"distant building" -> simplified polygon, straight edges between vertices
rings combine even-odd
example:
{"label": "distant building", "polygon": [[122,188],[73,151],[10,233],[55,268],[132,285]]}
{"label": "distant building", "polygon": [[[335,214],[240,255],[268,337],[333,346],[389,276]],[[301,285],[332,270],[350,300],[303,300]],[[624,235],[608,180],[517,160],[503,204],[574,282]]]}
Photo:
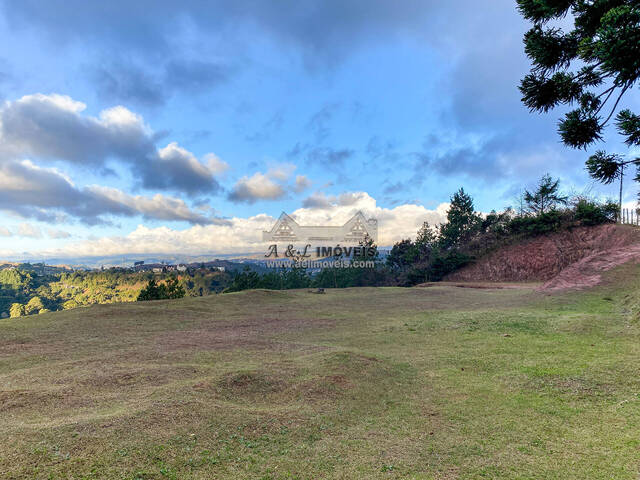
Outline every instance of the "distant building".
{"label": "distant building", "polygon": [[180,265],[178,265],[176,269],[180,272],[184,272],[187,271],[187,266],[182,264]]}

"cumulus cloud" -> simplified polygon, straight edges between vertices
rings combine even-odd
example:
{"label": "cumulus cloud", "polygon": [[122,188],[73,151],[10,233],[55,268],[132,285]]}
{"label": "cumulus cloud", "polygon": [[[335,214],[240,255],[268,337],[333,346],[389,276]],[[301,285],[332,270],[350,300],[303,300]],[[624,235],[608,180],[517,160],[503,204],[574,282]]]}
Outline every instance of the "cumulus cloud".
{"label": "cumulus cloud", "polygon": [[[162,253],[167,254],[179,252],[186,255],[205,255],[264,252],[265,245],[262,240],[262,231],[271,229],[277,218],[264,214],[246,218],[238,217],[229,218],[225,224],[198,225],[182,230],[177,230],[167,227],[151,228],[141,225],[126,236],[108,237],[71,243],[61,248],[40,253],[50,256],[63,257],[115,255],[130,253]],[[389,246],[404,238],[415,238],[416,233],[425,220],[434,225],[444,221],[449,205],[444,203],[432,210],[419,205],[407,204],[397,206],[393,208],[383,208],[377,205],[377,201],[365,192],[353,192],[335,196],[326,196],[325,209],[304,207],[289,213],[292,217],[302,225],[342,225],[358,211],[362,211],[367,218],[374,218],[378,220],[380,246]]]}
{"label": "cumulus cloud", "polygon": [[43,221],[60,221],[70,216],[90,225],[108,222],[108,216],[141,216],[145,218],[178,221],[186,221],[191,223],[206,224],[216,221],[191,210],[183,200],[157,194],[151,197],[129,195],[119,190],[95,185],[79,188],[64,174],[53,168],[43,168],[27,160],[19,162],[15,161],[0,163],[0,209],[27,218],[32,218]]}
{"label": "cumulus cloud", "polygon": [[284,188],[267,175],[257,172],[252,177],[245,176],[240,179],[235,185],[227,198],[235,202],[254,203],[259,200],[274,200],[279,199],[285,196],[286,192]]}
{"label": "cumulus cloud", "polygon": [[238,180],[228,196],[229,200],[239,203],[247,203],[251,204],[261,200],[277,200],[286,196],[288,192],[300,193],[311,185],[311,181],[304,175],[297,175],[291,184],[288,182],[297,168],[294,164],[286,163],[273,166],[265,174],[258,172],[251,176],[245,176]]}
{"label": "cumulus cloud", "polygon": [[204,160],[210,171],[213,175],[220,175],[226,172],[230,168],[228,164],[222,160],[216,155],[212,153],[204,155]]}
{"label": "cumulus cloud", "polygon": [[34,94],[6,103],[0,108],[0,161],[18,158],[27,158],[43,160],[60,160],[85,166],[104,166],[110,161],[116,159],[127,164],[142,187],[177,191],[192,195],[205,193],[214,194],[220,192],[220,186],[214,176],[223,163],[211,162],[208,156],[204,165],[193,154],[173,142],[158,150],[155,146],[155,134],[140,116],[121,106],[105,109],[96,117],[82,114],[87,106],[67,96]]}
{"label": "cumulus cloud", "polygon": [[[215,194],[221,189],[209,167],[199,162],[193,154],[180,146],[176,142],[172,142],[162,149],[158,150],[156,160],[145,165],[146,169],[143,176],[143,185],[147,188],[172,189],[188,193],[204,193]],[[213,166],[219,168],[220,163]]]}
{"label": "cumulus cloud", "polygon": [[147,197],[139,195],[133,196],[114,188],[99,186],[89,186],[86,190],[105,205],[112,204],[115,210],[121,207],[128,208],[132,215],[139,214],[146,218],[173,221],[184,221],[197,224],[224,223],[224,220],[216,219],[205,217],[189,208],[183,200],[156,194],[150,197]]}
{"label": "cumulus cloud", "polygon": [[10,237],[13,235],[11,231],[8,228],[0,226],[0,237]]}

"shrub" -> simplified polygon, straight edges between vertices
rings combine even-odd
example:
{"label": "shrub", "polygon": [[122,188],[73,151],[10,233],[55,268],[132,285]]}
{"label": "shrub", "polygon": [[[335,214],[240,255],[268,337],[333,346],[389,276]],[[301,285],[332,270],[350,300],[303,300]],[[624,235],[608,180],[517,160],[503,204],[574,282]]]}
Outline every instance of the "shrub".
{"label": "shrub", "polygon": [[552,211],[532,216],[517,217],[511,220],[509,227],[513,234],[538,235],[558,231],[562,226],[564,217],[563,212],[556,210],[552,210]]}
{"label": "shrub", "polygon": [[618,205],[614,203],[610,202],[599,204],[595,202],[584,199],[580,199],[577,203],[575,209],[575,218],[583,225],[590,226],[613,222],[616,220],[618,213]]}
{"label": "shrub", "polygon": [[472,258],[468,255],[457,251],[452,251],[445,254],[439,254],[435,256],[430,266],[430,270],[428,274],[429,280],[434,281],[440,281],[448,274],[464,266],[470,262]]}

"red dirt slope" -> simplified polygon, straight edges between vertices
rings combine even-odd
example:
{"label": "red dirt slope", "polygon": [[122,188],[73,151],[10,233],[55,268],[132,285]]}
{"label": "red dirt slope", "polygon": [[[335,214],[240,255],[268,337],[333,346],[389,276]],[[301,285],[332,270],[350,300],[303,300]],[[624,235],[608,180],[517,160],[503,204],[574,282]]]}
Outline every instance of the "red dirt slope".
{"label": "red dirt slope", "polygon": [[633,226],[609,225],[601,225],[594,227],[580,227],[527,240],[520,243],[504,247],[479,259],[474,263],[446,277],[445,281],[458,281],[525,282],[540,281],[545,282],[540,289],[553,290],[588,287],[600,282],[600,273],[621,264],[631,261],[640,262],[640,230]]}

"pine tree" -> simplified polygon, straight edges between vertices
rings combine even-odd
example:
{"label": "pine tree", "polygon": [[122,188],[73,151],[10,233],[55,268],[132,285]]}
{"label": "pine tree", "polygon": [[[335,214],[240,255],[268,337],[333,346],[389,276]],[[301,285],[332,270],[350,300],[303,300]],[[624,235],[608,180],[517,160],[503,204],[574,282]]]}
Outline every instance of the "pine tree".
{"label": "pine tree", "polygon": [[456,246],[467,240],[476,232],[481,223],[481,217],[475,211],[472,197],[465,192],[462,187],[451,197],[451,204],[447,216],[447,222],[439,227],[439,244],[440,248],[447,249]]}
{"label": "pine tree", "polygon": [[525,189],[524,196],[528,211],[536,215],[545,214],[554,209],[560,204],[566,205],[569,199],[559,193],[559,179],[554,180],[549,174],[545,174],[540,180],[535,191],[531,192]]}

